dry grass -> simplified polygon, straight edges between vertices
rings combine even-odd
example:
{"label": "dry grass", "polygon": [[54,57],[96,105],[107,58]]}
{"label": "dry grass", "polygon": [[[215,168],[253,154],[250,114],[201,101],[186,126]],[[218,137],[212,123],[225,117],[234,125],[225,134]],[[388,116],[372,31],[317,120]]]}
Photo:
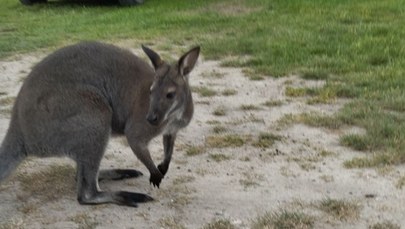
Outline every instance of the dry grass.
{"label": "dry grass", "polygon": [[213,132],[217,134],[223,133],[227,131],[227,128],[223,126],[217,125],[216,127],[215,125],[212,129]]}
{"label": "dry grass", "polygon": [[81,229],[92,229],[96,228],[99,224],[95,219],[91,218],[88,213],[79,213],[69,219],[77,224],[78,224],[78,228]]}
{"label": "dry grass", "polygon": [[217,148],[236,147],[240,147],[246,144],[246,142],[250,139],[248,136],[234,135],[226,135],[222,136],[208,136],[205,141],[206,145],[207,146],[213,148]]}
{"label": "dry grass", "polygon": [[184,229],[187,228],[183,225],[181,223],[179,219],[172,217],[166,217],[159,220],[159,226],[160,224],[161,228],[170,229]]}
{"label": "dry grass", "polygon": [[360,212],[360,207],[356,202],[352,202],[345,200],[339,200],[328,198],[327,198],[316,204],[317,208],[328,214],[332,216],[336,219],[342,221],[346,221],[355,220],[359,218]]}
{"label": "dry grass", "polygon": [[265,101],[267,102],[263,103],[264,106],[271,107],[282,106],[283,104],[284,103],[280,100],[268,100],[270,101]]}
{"label": "dry grass", "polygon": [[251,228],[254,229],[309,229],[314,227],[314,217],[306,215],[306,214],[299,212],[285,210],[281,210],[278,212],[266,213],[266,214],[257,218],[253,223]]}
{"label": "dry grass", "polygon": [[226,115],[226,111],[225,107],[221,106],[217,107],[213,112],[213,115],[218,116],[224,116]]}
{"label": "dry grass", "polygon": [[11,106],[14,102],[16,98],[17,97],[4,97],[6,98],[1,98],[0,101],[0,106]]}
{"label": "dry grass", "polygon": [[246,111],[257,110],[261,109],[257,106],[252,104],[244,104],[240,106],[240,109]]}
{"label": "dry grass", "polygon": [[21,183],[22,190],[28,194],[29,196],[33,196],[40,199],[42,201],[55,201],[60,199],[61,195],[68,196],[72,196],[76,193],[75,180],[75,168],[70,165],[52,165],[38,172],[30,173],[21,173],[17,175],[17,178]]}
{"label": "dry grass", "polygon": [[257,141],[256,141],[251,144],[255,147],[262,148],[268,148],[272,146],[276,141],[280,141],[281,139],[281,137],[277,135],[275,135],[271,133],[261,133],[258,137]]}
{"label": "dry grass", "polygon": [[182,184],[189,183],[195,180],[195,177],[187,175],[183,175],[176,177],[173,181],[173,185],[178,185]]}
{"label": "dry grass", "polygon": [[403,176],[399,178],[396,184],[396,188],[401,189],[405,186],[405,176]]}
{"label": "dry grass", "polygon": [[220,72],[214,69],[210,71],[207,71],[203,72],[201,76],[207,78],[214,78],[219,79],[224,77],[225,75],[225,73]]}
{"label": "dry grass", "polygon": [[12,218],[14,219],[9,219],[5,222],[1,222],[0,225],[0,229],[23,229],[27,227],[27,226],[23,220],[24,219],[16,219]]}
{"label": "dry grass", "polygon": [[370,226],[369,225],[369,229],[400,229],[400,226],[395,224],[388,221],[384,221],[384,222],[374,224]]}
{"label": "dry grass", "polygon": [[224,96],[229,96],[236,95],[238,92],[236,90],[232,89],[226,89],[220,93]]}
{"label": "dry grass", "polygon": [[208,224],[203,227],[203,229],[232,229],[237,228],[227,219],[217,219],[219,220],[215,220]]}
{"label": "dry grass", "polygon": [[216,153],[212,153],[214,154],[209,154],[209,157],[216,162],[221,162],[226,160],[230,160],[231,158],[228,156],[224,154]]}
{"label": "dry grass", "polygon": [[213,90],[208,88],[208,87],[203,86],[201,87],[193,87],[191,88],[193,92],[197,93],[202,97],[211,97],[217,95],[217,92]]}
{"label": "dry grass", "polygon": [[260,186],[260,181],[264,181],[264,179],[265,179],[263,175],[255,173],[251,171],[249,172],[244,172],[242,173],[242,177],[239,181],[240,184],[246,189],[250,187]]}
{"label": "dry grass", "polygon": [[204,147],[202,146],[187,146],[186,153],[187,156],[194,156],[204,154],[206,151]]}

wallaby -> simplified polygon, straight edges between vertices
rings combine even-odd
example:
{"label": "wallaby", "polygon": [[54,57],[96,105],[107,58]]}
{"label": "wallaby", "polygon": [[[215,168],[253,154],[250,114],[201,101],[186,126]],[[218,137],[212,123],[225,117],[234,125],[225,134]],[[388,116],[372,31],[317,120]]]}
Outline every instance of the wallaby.
{"label": "wallaby", "polygon": [[[177,132],[188,125],[193,115],[193,105],[188,76],[198,59],[200,48],[196,47],[187,52],[175,64],[169,64],[162,60],[156,52],[144,46],[141,47],[151,61],[154,69],[144,61],[127,50],[112,45],[95,42],[84,42],[57,50],[37,64],[25,80],[14,104],[9,128],[0,148],[0,181],[6,178],[24,158],[31,155],[40,157],[55,156],[68,156],[77,163],[77,182],[78,200],[80,204],[92,204],[111,203],[136,207],[138,203],[154,200],[146,194],[119,191],[115,192],[99,191],[98,180],[105,179],[120,179],[142,175],[138,170],[114,170],[98,171],[111,132],[125,135],[131,148],[140,161],[146,166],[150,173],[150,182],[158,188],[162,179],[168,170],[172,155]],[[164,160],[156,168],[148,150],[148,143],[159,134],[163,134]]]}

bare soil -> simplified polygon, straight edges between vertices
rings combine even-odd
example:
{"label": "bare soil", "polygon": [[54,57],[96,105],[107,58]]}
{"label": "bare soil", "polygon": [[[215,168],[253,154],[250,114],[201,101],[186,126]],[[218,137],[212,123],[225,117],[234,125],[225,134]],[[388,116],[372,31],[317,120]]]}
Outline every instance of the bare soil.
{"label": "bare soil", "polygon": [[[242,69],[221,67],[219,62],[201,60],[190,76],[190,82],[193,87],[206,87],[215,91],[217,95],[205,97],[194,92],[195,114],[190,125],[180,133],[177,139],[173,162],[159,189],[150,186],[148,171],[136,158],[122,137],[111,138],[101,168],[136,168],[144,173],[143,177],[121,181],[104,181],[99,184],[102,189],[142,192],[155,197],[155,201],[132,208],[113,205],[83,206],[77,202],[74,187],[74,163],[67,158],[51,158],[45,159],[31,158],[25,161],[8,180],[0,185],[0,228],[200,228],[218,219],[229,220],[235,228],[249,228],[256,219],[268,212],[278,212],[284,209],[301,212],[315,218],[314,228],[365,228],[386,221],[399,226],[405,226],[405,190],[397,183],[405,174],[405,166],[365,169],[345,169],[343,161],[365,154],[339,145],[339,136],[350,131],[364,131],[356,127],[334,130],[310,127],[302,124],[280,125],[280,121],[285,115],[317,112],[330,115],[338,111],[347,101],[339,100],[329,104],[308,105],[305,98],[292,98],[285,96],[285,87],[290,86],[322,86],[324,82],[303,80],[296,76],[288,76],[276,79],[269,77],[255,81],[245,76]],[[17,56],[12,59],[0,61],[0,99],[11,100],[16,96],[24,78],[32,68],[45,54]],[[359,206],[359,216],[348,220],[338,219],[316,207],[318,203],[327,198],[349,201]],[[38,187],[23,186],[22,180],[39,180],[38,173],[49,171],[52,164],[70,169],[73,173],[54,183],[41,180],[42,184],[34,181],[30,186],[41,186],[43,191],[34,192]],[[206,139],[229,135],[238,136],[243,140],[242,146],[217,148],[207,145]],[[8,125],[12,103],[2,103],[0,107],[0,139],[4,138]],[[163,158],[163,145],[160,137],[151,142],[150,149],[156,164]],[[260,147],[256,144],[262,132],[277,136],[274,144]],[[202,152],[191,156],[186,153],[192,147],[200,147]],[[235,94],[224,96],[222,91],[233,89]],[[219,108],[225,112],[222,116],[215,115],[214,111]],[[63,184],[63,188],[52,194],[48,193]],[[276,101],[274,106],[262,105],[268,101]],[[53,166],[50,175],[59,170]]]}

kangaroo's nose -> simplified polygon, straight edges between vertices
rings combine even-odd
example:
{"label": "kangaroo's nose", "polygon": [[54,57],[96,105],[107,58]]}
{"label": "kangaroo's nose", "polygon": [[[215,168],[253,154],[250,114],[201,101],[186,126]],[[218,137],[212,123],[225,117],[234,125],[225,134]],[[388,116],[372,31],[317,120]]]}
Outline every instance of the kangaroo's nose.
{"label": "kangaroo's nose", "polygon": [[146,118],[149,123],[153,125],[157,125],[158,123],[158,118],[157,114],[148,114]]}

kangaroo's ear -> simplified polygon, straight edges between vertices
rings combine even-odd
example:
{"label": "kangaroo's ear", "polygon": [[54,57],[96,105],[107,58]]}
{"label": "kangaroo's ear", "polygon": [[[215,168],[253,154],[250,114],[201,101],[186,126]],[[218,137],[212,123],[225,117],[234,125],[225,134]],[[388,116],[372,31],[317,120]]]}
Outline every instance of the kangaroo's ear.
{"label": "kangaroo's ear", "polygon": [[164,63],[163,62],[160,57],[156,52],[149,48],[143,45],[142,46],[143,51],[147,54],[147,55],[151,61],[155,69],[155,70],[160,66]]}
{"label": "kangaroo's ear", "polygon": [[192,70],[194,67],[195,63],[196,63],[199,56],[200,51],[200,47],[198,46],[189,51],[180,58],[178,62],[178,66],[180,75],[185,76],[189,74]]}

